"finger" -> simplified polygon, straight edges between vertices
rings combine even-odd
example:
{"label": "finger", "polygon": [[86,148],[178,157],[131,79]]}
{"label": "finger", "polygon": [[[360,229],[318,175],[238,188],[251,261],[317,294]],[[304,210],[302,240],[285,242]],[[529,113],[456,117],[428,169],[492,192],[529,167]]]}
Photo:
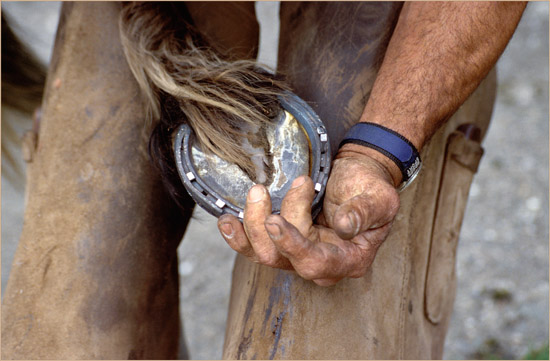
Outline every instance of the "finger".
{"label": "finger", "polygon": [[293,224],[306,238],[312,226],[311,207],[315,194],[313,182],[309,176],[300,176],[293,181],[289,190],[282,201],[281,208],[281,216],[285,218],[288,222]]}
{"label": "finger", "polygon": [[379,189],[375,192],[366,192],[352,198],[341,205],[335,211],[332,222],[334,230],[339,237],[343,239],[350,239],[361,233],[371,229],[381,227],[391,222],[394,218],[399,208],[399,197],[395,189],[389,187],[385,189]]}
{"label": "finger", "polygon": [[247,237],[241,222],[234,216],[227,214],[222,216],[218,220],[218,228],[224,239],[231,248],[237,252],[245,256],[254,262],[258,261],[254,251]]}
{"label": "finger", "polygon": [[294,264],[293,260],[298,261],[305,259],[307,257],[314,257],[313,252],[319,252],[313,246],[313,242],[312,242],[302,235],[298,229],[288,222],[281,216],[272,215],[266,219],[265,228],[270,238],[279,251]]}
{"label": "finger", "polygon": [[265,186],[259,184],[252,187],[248,194],[244,212],[243,222],[245,231],[249,241],[253,249],[258,262],[271,267],[286,268],[290,266],[289,262],[284,262],[279,252],[267,234],[264,223],[267,217],[271,215],[272,205],[268,192]]}
{"label": "finger", "polygon": [[392,226],[393,222],[389,222],[383,226],[369,230],[360,234],[351,240],[362,248],[369,253],[375,253],[380,245],[384,242],[388,235]]}
{"label": "finger", "polygon": [[266,219],[266,229],[278,250],[284,256],[289,260],[296,271],[301,277],[311,280],[328,279],[339,279],[350,276],[354,277],[358,274],[363,271],[362,263],[362,249],[351,242],[342,240],[337,237],[335,233],[328,229],[324,229],[321,237],[322,242],[314,242],[302,236],[298,230],[291,224],[287,222],[283,217],[272,215]]}
{"label": "finger", "polygon": [[357,266],[354,271],[349,274],[349,277],[354,278],[362,277],[371,266],[374,260],[378,250],[386,238],[391,228],[392,223],[391,222],[383,226],[360,234],[352,239],[352,241],[357,247],[361,249],[361,262]]}

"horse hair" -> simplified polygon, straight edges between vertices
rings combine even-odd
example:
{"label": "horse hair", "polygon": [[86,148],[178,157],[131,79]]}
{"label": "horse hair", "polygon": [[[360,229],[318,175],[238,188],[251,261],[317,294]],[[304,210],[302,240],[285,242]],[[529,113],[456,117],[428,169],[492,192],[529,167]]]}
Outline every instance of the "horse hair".
{"label": "horse hair", "polygon": [[237,164],[254,180],[254,164],[241,146],[243,137],[247,137],[267,151],[269,147],[264,131],[246,134],[249,129],[262,129],[269,126],[279,107],[277,96],[287,89],[283,82],[258,67],[254,60],[231,60],[215,52],[206,42],[195,28],[185,5],[162,2],[132,2],[123,4],[120,20],[120,32],[123,48],[129,65],[138,83],[145,100],[147,120],[157,125],[151,136],[149,146],[151,157],[168,182],[169,192],[174,193],[179,187],[172,153],[172,133],[181,123],[188,123],[194,131],[197,140],[203,152],[211,152],[231,163]]}

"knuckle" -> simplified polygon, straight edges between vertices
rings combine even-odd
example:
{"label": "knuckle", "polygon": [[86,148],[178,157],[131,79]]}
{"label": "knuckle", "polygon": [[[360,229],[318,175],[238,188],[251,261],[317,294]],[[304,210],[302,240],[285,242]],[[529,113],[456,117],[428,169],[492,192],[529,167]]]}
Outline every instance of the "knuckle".
{"label": "knuckle", "polygon": [[259,262],[260,263],[267,266],[270,266],[275,263],[274,262],[273,257],[270,255],[260,253],[256,255]]}
{"label": "knuckle", "polygon": [[299,270],[301,271],[297,271],[298,275],[302,278],[306,280],[312,280],[316,278],[314,274],[307,270]]}
{"label": "knuckle", "polygon": [[303,278],[307,280],[319,279],[321,273],[318,265],[308,265],[308,266],[301,268],[298,272],[299,275]]}
{"label": "knuckle", "polygon": [[259,263],[260,263],[263,265],[273,268],[280,268],[280,263],[278,259],[278,257],[263,257],[259,259]]}

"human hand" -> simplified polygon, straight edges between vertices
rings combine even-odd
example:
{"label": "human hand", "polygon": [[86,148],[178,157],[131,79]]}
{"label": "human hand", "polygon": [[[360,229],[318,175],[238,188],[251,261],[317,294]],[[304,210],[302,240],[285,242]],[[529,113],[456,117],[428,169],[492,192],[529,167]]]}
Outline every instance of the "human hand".
{"label": "human hand", "polygon": [[358,278],[364,275],[373,261],[379,247],[388,235],[393,220],[399,207],[399,197],[395,189],[391,176],[380,162],[363,154],[348,151],[339,153],[333,164],[326,191],[323,212],[314,224],[311,215],[311,205],[315,194],[313,182],[309,177],[301,176],[294,180],[291,188],[283,200],[280,215],[271,215],[271,201],[265,187],[261,185],[253,186],[248,194],[242,225],[235,216],[225,215],[218,220],[218,226],[226,242],[234,249],[254,262],[281,269],[294,270],[302,277],[313,281],[318,285],[329,286],[346,277]]}

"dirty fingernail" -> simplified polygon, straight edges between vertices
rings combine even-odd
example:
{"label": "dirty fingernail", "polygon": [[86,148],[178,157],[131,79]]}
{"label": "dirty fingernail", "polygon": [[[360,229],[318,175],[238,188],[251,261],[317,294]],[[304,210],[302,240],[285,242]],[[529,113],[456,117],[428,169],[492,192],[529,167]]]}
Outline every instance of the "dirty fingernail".
{"label": "dirty fingernail", "polygon": [[304,176],[302,176],[297,178],[292,182],[291,187],[292,188],[297,188],[304,184],[306,179]]}
{"label": "dirty fingernail", "polygon": [[252,187],[249,193],[249,201],[253,202],[257,202],[261,200],[264,196],[265,192],[264,188],[261,186],[257,185]]}
{"label": "dirty fingernail", "polygon": [[357,214],[352,211],[347,214],[348,222],[346,231],[350,233],[356,234],[358,230],[359,224],[359,220]]}
{"label": "dirty fingernail", "polygon": [[269,236],[274,240],[276,240],[280,239],[282,234],[281,229],[279,225],[270,223],[266,223],[265,226]]}
{"label": "dirty fingernail", "polygon": [[234,234],[234,231],[232,225],[229,223],[224,223],[220,225],[220,227],[221,231],[225,237],[230,239],[233,238]]}

